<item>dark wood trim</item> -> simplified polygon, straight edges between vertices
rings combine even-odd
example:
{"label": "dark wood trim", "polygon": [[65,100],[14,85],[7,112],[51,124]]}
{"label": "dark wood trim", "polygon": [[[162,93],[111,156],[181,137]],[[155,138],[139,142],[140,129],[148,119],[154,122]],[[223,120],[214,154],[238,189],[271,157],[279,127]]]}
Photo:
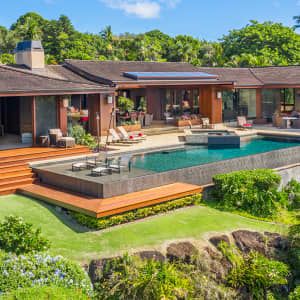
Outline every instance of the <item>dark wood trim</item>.
{"label": "dark wood trim", "polygon": [[36,99],[34,95],[32,98],[31,106],[32,114],[32,141],[33,145],[36,145]]}

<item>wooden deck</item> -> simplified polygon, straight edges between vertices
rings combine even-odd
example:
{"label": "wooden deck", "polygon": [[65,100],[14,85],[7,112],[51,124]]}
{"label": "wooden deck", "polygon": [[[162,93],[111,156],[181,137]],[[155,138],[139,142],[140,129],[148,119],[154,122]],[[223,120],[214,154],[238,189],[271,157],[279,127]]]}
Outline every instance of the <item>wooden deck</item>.
{"label": "wooden deck", "polygon": [[67,191],[62,191],[53,187],[39,184],[35,184],[18,189],[18,192],[24,195],[28,196],[65,208],[99,218],[116,214],[168,201],[195,194],[202,192],[202,188],[200,186],[183,183],[175,183],[167,185],[119,196],[110,198],[100,199],[91,198],[86,196],[73,194]]}
{"label": "wooden deck", "polygon": [[37,180],[35,175],[29,166],[29,163],[36,161],[41,161],[45,160],[61,158],[70,156],[83,155],[90,153],[89,148],[81,146],[77,146],[74,148],[50,148],[38,147],[22,148],[6,150],[0,150],[0,195],[10,194],[15,192],[17,188],[23,187],[29,185],[33,183]]}

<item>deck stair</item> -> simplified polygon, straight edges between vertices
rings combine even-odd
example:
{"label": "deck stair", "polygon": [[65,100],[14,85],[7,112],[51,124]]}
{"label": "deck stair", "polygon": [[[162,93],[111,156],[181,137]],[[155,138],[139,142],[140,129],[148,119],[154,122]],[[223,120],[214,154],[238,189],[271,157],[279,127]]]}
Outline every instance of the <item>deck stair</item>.
{"label": "deck stair", "polygon": [[95,217],[100,218],[105,216],[109,216],[128,211],[157,204],[202,192],[202,188],[200,186],[177,182],[177,183],[170,184],[137,192],[117,196],[110,198],[100,199],[88,197],[81,194],[75,194],[71,192],[62,190],[51,186],[39,184],[35,184],[18,189],[18,193],[38,199],[67,209],[79,212]]}
{"label": "deck stair", "polygon": [[15,193],[18,188],[22,188],[37,182],[38,181],[36,175],[32,171],[29,164],[35,161],[41,161],[73,156],[84,155],[91,153],[87,147],[78,146],[70,149],[52,148],[43,148],[37,147],[6,150],[0,151],[0,195],[4,195],[8,194]]}

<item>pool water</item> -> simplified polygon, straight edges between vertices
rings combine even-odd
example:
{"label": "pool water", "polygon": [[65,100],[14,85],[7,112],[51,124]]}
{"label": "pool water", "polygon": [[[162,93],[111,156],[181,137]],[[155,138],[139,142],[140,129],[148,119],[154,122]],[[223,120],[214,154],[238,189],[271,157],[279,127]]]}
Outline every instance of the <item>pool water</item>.
{"label": "pool water", "polygon": [[156,172],[161,172],[210,163],[223,160],[272,151],[291,147],[300,146],[300,141],[271,139],[267,138],[256,137],[246,142],[241,142],[241,148],[211,149],[209,149],[205,146],[187,146],[183,149],[150,153],[134,157],[132,164],[133,167]]}

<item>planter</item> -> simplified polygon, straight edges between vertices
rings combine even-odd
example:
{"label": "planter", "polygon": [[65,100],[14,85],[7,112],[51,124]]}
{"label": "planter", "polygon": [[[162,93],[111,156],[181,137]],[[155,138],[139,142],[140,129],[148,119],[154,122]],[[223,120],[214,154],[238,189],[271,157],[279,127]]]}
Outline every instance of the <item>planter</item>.
{"label": "planter", "polygon": [[127,132],[140,131],[141,131],[141,125],[139,122],[138,124],[128,125],[122,125],[122,126]]}
{"label": "planter", "polygon": [[178,119],[177,121],[176,119],[176,126],[181,127],[185,127],[190,125],[190,123],[193,125],[199,125],[201,124],[200,120],[196,119],[188,120],[182,120]]}

